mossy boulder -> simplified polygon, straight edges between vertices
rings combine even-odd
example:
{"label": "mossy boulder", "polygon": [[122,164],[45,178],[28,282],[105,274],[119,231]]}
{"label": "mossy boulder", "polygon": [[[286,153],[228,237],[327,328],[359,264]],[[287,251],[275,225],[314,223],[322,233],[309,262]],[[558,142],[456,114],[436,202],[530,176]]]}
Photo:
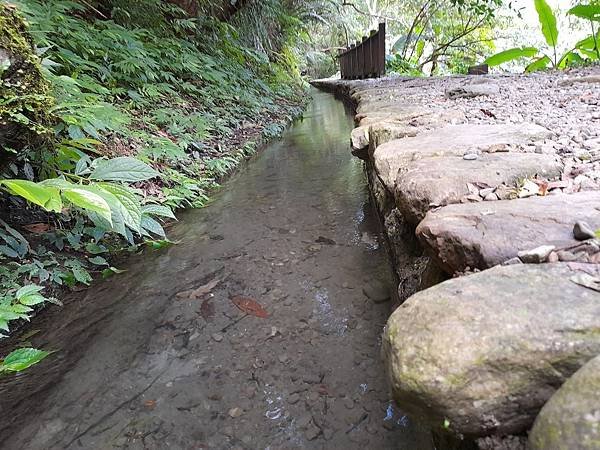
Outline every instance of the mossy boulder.
{"label": "mossy boulder", "polygon": [[571,450],[575,449],[586,450],[595,450],[600,449],[600,355],[590,361],[569,378],[544,406],[537,418],[529,437],[530,450]]}
{"label": "mossy boulder", "polygon": [[28,32],[26,24],[13,6],[0,2],[0,168],[17,155],[39,145],[50,135],[49,124],[49,112],[52,102],[49,93],[49,86],[42,73],[39,59],[36,54],[34,44]]}
{"label": "mossy boulder", "polygon": [[498,436],[522,433],[529,429],[542,406],[567,379],[592,358],[600,353],[600,293],[577,283],[581,276],[600,276],[600,265],[559,263],[500,266],[475,274],[446,281],[412,296],[394,312],[388,321],[382,344],[394,397],[402,410],[439,429],[445,424],[449,431],[469,437]]}

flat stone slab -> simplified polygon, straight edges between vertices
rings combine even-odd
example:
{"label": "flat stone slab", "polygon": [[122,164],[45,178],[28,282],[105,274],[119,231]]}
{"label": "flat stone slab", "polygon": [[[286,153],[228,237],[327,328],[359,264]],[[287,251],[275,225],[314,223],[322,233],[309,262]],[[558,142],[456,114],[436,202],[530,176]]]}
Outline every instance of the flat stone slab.
{"label": "flat stone slab", "polygon": [[394,396],[400,407],[439,428],[446,420],[451,431],[473,437],[491,435],[519,434],[530,427],[540,409],[561,384],[589,360],[600,353],[600,293],[575,283],[570,279],[576,275],[600,276],[600,265],[558,263],[554,264],[500,266],[475,274],[449,280],[412,296],[391,315],[384,332],[383,351]]}
{"label": "flat stone slab", "polygon": [[600,355],[587,363],[565,382],[543,407],[535,422],[532,430],[529,435],[529,449],[534,450],[574,450],[596,450],[600,448]]}
{"label": "flat stone slab", "polygon": [[463,122],[465,118],[464,113],[452,109],[446,110],[415,110],[410,113],[404,112],[397,115],[393,114],[387,114],[383,115],[379,112],[365,116],[361,116],[360,125],[351,131],[351,142],[354,151],[369,148],[371,153],[379,146],[390,141],[407,137],[414,137],[421,133],[445,126],[450,123],[455,124]]}
{"label": "flat stone slab", "polygon": [[469,124],[449,125],[443,128],[424,132],[416,136],[391,141],[377,147],[373,153],[373,157],[379,176],[387,187],[392,191],[399,170],[406,166],[408,162],[427,157],[455,155],[460,156],[473,151],[484,152],[493,147],[510,144],[524,144],[549,137],[553,134],[549,130],[534,124],[524,123],[519,125],[509,124],[485,124],[477,125]]}
{"label": "flat stone slab", "polygon": [[511,153],[480,154],[475,160],[466,160],[461,156],[428,157],[412,161],[399,170],[396,183],[394,188],[396,203],[408,221],[416,225],[424,218],[427,212],[433,208],[458,203],[469,193],[469,184],[482,184],[493,187],[503,184],[512,185],[521,179],[539,176],[546,178],[554,178],[559,176],[562,170],[562,165],[555,156],[535,153]]}
{"label": "flat stone slab", "polygon": [[600,192],[595,191],[491,202],[471,203],[451,205],[428,213],[416,230],[417,237],[439,266],[449,273],[461,272],[468,268],[482,270],[504,262],[516,256],[519,251],[529,250],[544,245],[553,245],[558,248],[576,244],[573,234],[573,226],[578,221],[585,221],[594,229],[600,229]]}

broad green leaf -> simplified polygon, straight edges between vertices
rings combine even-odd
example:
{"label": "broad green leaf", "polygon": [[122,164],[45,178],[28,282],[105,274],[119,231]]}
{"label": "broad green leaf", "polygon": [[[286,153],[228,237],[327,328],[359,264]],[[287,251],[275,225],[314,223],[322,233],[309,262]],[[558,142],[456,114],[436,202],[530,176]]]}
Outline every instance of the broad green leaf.
{"label": "broad green leaf", "polygon": [[109,206],[111,211],[111,223],[105,223],[104,217],[98,218],[97,213],[89,216],[97,227],[107,230],[112,230],[122,235],[125,235],[125,220],[123,216],[126,212],[125,208],[118,198],[111,193],[103,189],[97,185],[92,185],[87,187],[88,189],[103,198]]}
{"label": "broad green leaf", "polygon": [[487,58],[484,63],[490,66],[495,66],[517,59],[524,57],[533,57],[538,53],[538,49],[531,47],[517,47],[500,52]]}
{"label": "broad green leaf", "polygon": [[13,304],[11,307],[14,312],[19,313],[27,313],[33,311],[33,309],[23,304]]}
{"label": "broad green leaf", "polygon": [[550,63],[551,63],[551,59],[547,56],[545,55],[535,60],[531,63],[525,68],[525,72],[529,73],[541,70],[547,68]]}
{"label": "broad green leaf", "polygon": [[5,245],[0,245],[0,254],[2,254],[10,258],[19,258],[19,254],[16,251],[9,247]]}
{"label": "broad green leaf", "polygon": [[600,21],[600,4],[596,5],[585,5],[581,4],[571,8],[568,12],[568,14],[572,15],[589,20]]}
{"label": "broad green leaf", "polygon": [[120,204],[120,212],[126,225],[133,230],[139,233],[142,213],[139,197],[130,189],[124,186],[110,183],[98,183],[98,188],[113,195]]}
{"label": "broad green leaf", "polygon": [[32,348],[21,348],[10,353],[0,364],[0,371],[5,371],[18,372],[24,370],[41,361],[48,356],[50,352],[40,350]]}
{"label": "broad green leaf", "polygon": [[82,186],[80,187],[73,187],[63,190],[63,196],[69,201],[76,206],[86,210],[92,211],[97,213],[112,225],[111,209],[106,200],[96,193]]}
{"label": "broad green leaf", "polygon": [[16,292],[15,296],[18,300],[19,299],[25,296],[38,293],[42,290],[43,290],[43,287],[34,284],[30,284],[22,287]]}
{"label": "broad green leaf", "polygon": [[0,180],[0,183],[7,187],[11,193],[22,197],[29,201],[42,207],[46,208],[46,205],[50,205],[51,211],[60,212],[60,209],[56,210],[52,202],[55,192],[41,185],[28,180]]}
{"label": "broad green leaf", "polygon": [[112,267],[107,268],[102,271],[102,278],[105,279],[115,274],[117,274],[124,273],[126,270],[119,269],[111,266]]}
{"label": "broad green leaf", "polygon": [[88,271],[84,268],[80,266],[73,266],[71,269],[74,276],[77,281],[83,284],[88,285],[89,285],[92,280],[92,278]]}
{"label": "broad green leaf", "polygon": [[142,181],[159,176],[159,173],[151,167],[138,159],[130,157],[119,157],[107,160],[101,160],[90,175],[90,179],[102,181],[116,181],[133,182]]}
{"label": "broad green leaf", "polygon": [[560,60],[557,66],[558,68],[563,69],[570,66],[583,62],[583,58],[578,54],[572,51],[571,51],[567,53],[560,59]]}
{"label": "broad green leaf", "polygon": [[142,207],[142,212],[149,215],[154,215],[173,219],[177,219],[176,218],[172,210],[168,207],[163,205],[151,204],[147,204]]}
{"label": "broad green leaf", "polygon": [[96,257],[88,258],[88,260],[89,262],[95,265],[108,265],[108,263],[105,258],[98,256],[94,256]]}
{"label": "broad green leaf", "polygon": [[[143,231],[147,231],[162,237],[165,237],[165,233],[163,228],[159,222],[152,218],[146,215],[142,215],[141,224]],[[146,234],[148,233],[143,233]]]}
{"label": "broad green leaf", "polygon": [[[593,35],[591,35],[586,38],[579,41],[575,46],[576,49],[582,49],[593,50],[595,47],[595,40]],[[597,39],[600,44],[600,32]]]}
{"label": "broad green leaf", "polygon": [[37,305],[38,304],[43,303],[47,300],[42,295],[38,294],[30,294],[19,298],[19,302],[24,305],[29,306]]}
{"label": "broad green leaf", "polygon": [[59,189],[66,189],[80,186],[69,182],[69,181],[63,178],[54,178],[50,179],[47,179],[38,183],[40,186],[51,187]]}
{"label": "broad green leaf", "polygon": [[557,21],[553,11],[546,1],[547,0],[534,0],[535,7],[537,12],[543,35],[548,45],[554,48],[558,45],[558,34]]}
{"label": "broad green leaf", "polygon": [[597,52],[595,51],[584,49],[579,49],[577,50],[589,59],[591,60],[595,60],[600,59]]}
{"label": "broad green leaf", "polygon": [[56,212],[58,213],[62,211],[63,205],[62,199],[61,197],[60,190],[56,188],[52,187],[46,187],[51,196],[44,206],[45,210]]}

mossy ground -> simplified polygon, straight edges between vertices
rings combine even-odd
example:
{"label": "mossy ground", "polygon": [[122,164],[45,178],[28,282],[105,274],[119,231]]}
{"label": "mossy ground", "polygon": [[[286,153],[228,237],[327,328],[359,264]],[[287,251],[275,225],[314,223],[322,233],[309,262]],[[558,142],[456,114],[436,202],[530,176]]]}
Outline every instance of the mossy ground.
{"label": "mossy ground", "polygon": [[26,25],[23,19],[11,6],[0,3],[0,166],[10,160],[12,155],[17,154],[35,144],[39,144],[41,139],[49,134],[48,124],[49,120],[48,111],[53,103],[49,93],[49,86],[43,76],[39,60],[35,52],[35,47],[27,31]]}

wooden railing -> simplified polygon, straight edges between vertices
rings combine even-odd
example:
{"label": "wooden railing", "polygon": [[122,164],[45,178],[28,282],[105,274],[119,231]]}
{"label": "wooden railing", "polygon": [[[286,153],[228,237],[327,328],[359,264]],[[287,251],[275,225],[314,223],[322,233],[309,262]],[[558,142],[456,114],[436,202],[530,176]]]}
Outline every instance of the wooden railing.
{"label": "wooden railing", "polygon": [[339,53],[338,58],[340,63],[341,79],[354,79],[377,78],[385,75],[385,23],[380,23],[377,31],[372,31],[368,37],[363,37],[362,41],[358,41]]}

